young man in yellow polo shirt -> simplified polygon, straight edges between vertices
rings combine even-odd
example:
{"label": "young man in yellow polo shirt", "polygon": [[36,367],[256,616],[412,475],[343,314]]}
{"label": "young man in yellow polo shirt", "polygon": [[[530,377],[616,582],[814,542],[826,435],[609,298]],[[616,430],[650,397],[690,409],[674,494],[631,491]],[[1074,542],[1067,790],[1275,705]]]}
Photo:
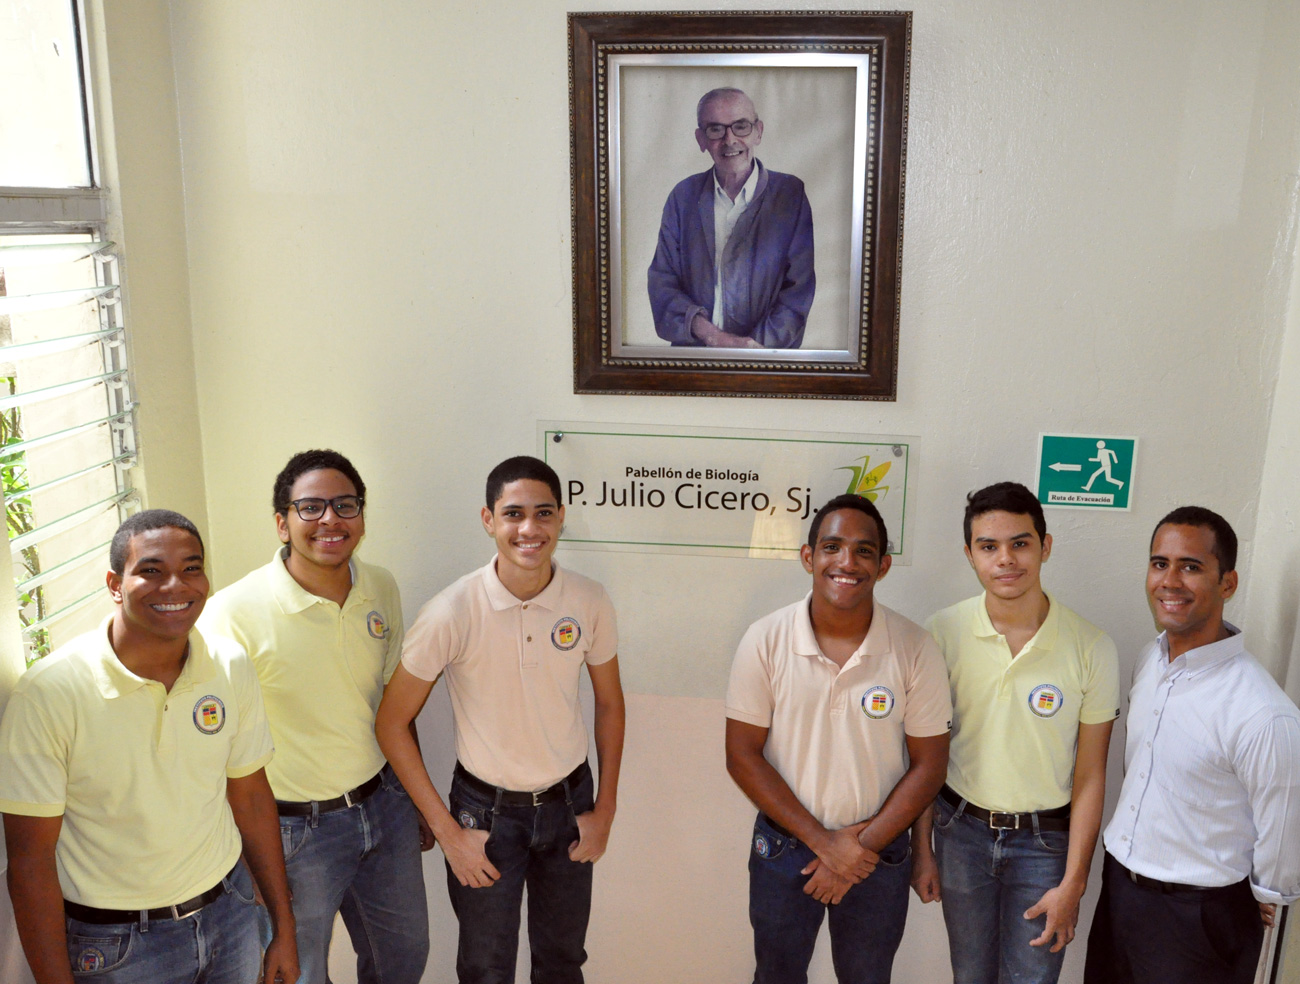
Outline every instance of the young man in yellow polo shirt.
{"label": "young man in yellow polo shirt", "polygon": [[[432,828],[446,857],[448,891],[459,922],[457,972],[460,984],[514,984],[521,904],[526,884],[533,984],[581,984],[592,887],[592,864],[604,854],[615,811],[625,714],[618,667],[616,615],[602,585],[553,563],[564,518],[560,480],[547,463],[521,455],[502,462],[488,476],[481,522],[496,546],[495,558],[445,589],[423,607],[407,639],[401,663],[385,691],[375,726],[381,745]],[[409,729],[440,674],[445,676],[452,704],[458,758],[447,807],[433,785]],[[594,694],[594,738],[599,770],[598,794],[588,762],[588,737],[579,702],[579,674],[585,666]]]}
{"label": "young man in yellow polo shirt", "polygon": [[1025,486],[1005,481],[969,495],[963,522],[966,555],[985,592],[934,615],[927,625],[945,654],[953,696],[954,716],[948,779],[933,807],[916,822],[912,884],[923,902],[942,900],[956,984],[1053,984],[1059,977],[1065,946],[1072,940],[1100,826],[1110,732],[1119,711],[1118,656],[1110,638],[1043,591],[1039,575],[1053,548],[1041,505]]}
{"label": "young man in yellow polo shirt", "polygon": [[[33,666],[19,681],[0,725],[0,796],[8,853],[8,883],[21,942],[37,984],[67,984],[82,979],[118,984],[248,984],[259,979],[290,984],[298,977],[293,921],[272,796],[263,770],[273,753],[255,674],[245,654],[227,639],[207,639],[193,628],[208,595],[202,540],[190,520],[169,510],[148,510],[127,518],[112,540],[107,584],[116,609],[97,630],[82,635]],[[262,960],[258,907],[243,853],[270,909],[275,934]]]}
{"label": "young man in yellow polo shirt", "polygon": [[276,530],[283,545],[268,564],[214,595],[203,618],[204,629],[234,638],[248,651],[260,679],[277,754],[267,771],[280,815],[280,830],[294,905],[303,984],[328,984],[328,948],[336,914],[341,913],[355,950],[359,984],[418,984],[428,956],[428,924],[421,856],[422,836],[416,811],[375,743],[374,720],[384,685],[397,665],[404,631],[399,594],[391,573],[353,557],[365,531],[365,485],[351,461],[333,450],[310,450],[293,456],[275,479],[273,490]]}

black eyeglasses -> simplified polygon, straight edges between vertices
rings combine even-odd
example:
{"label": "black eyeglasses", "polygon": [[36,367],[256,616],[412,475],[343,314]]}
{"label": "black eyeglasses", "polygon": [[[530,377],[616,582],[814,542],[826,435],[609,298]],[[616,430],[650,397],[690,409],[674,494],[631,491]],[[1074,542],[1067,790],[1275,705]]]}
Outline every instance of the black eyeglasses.
{"label": "black eyeglasses", "polygon": [[307,521],[320,520],[324,515],[327,507],[333,510],[336,517],[340,519],[351,519],[360,515],[365,501],[357,495],[343,495],[331,499],[317,498],[301,498],[290,502],[301,519]]}
{"label": "black eyeglasses", "polygon": [[729,128],[736,137],[744,137],[750,134],[757,122],[746,119],[740,119],[730,124],[714,123],[708,124],[702,127],[703,131],[710,140],[722,139]]}

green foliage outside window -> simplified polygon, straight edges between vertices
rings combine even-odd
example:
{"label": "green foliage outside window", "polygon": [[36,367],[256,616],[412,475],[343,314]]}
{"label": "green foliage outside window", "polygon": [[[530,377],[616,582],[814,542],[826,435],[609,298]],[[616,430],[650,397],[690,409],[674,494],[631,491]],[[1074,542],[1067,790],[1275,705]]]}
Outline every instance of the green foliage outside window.
{"label": "green foliage outside window", "polygon": [[[3,490],[9,540],[31,531],[36,525],[29,488],[25,456],[20,454],[0,459],[0,486]],[[19,616],[24,628],[41,619],[47,614],[43,588],[37,587],[18,594]],[[0,413],[0,448],[22,441],[22,422],[20,409],[16,407]],[[37,547],[31,546],[20,551],[17,557],[18,565],[15,570],[15,582],[22,582],[39,574],[41,570]],[[38,629],[30,633],[31,646],[29,662],[50,653],[49,630]],[[16,376],[0,377],[0,386],[8,395],[16,392]]]}

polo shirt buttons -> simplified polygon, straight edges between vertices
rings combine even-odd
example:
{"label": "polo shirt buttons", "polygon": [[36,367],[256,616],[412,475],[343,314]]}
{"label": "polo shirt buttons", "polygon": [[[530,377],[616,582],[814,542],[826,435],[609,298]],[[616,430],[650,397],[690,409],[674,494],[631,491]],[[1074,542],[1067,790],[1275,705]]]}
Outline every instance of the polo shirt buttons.
{"label": "polo shirt buttons", "polygon": [[526,641],[530,642],[532,641],[532,637],[533,636],[530,635],[526,636]]}

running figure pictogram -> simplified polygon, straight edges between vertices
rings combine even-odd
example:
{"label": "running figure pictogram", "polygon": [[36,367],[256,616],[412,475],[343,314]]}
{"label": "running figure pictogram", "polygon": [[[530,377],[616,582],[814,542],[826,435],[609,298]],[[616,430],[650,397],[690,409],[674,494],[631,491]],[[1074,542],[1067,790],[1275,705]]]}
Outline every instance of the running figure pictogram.
{"label": "running figure pictogram", "polygon": [[1098,476],[1104,476],[1105,480],[1115,485],[1119,488],[1123,488],[1124,482],[1111,476],[1111,466],[1117,463],[1118,457],[1115,451],[1106,447],[1104,440],[1097,440],[1098,455],[1087,460],[1099,463],[1099,467],[1092,475],[1082,490],[1086,492],[1090,490],[1093,483]]}

